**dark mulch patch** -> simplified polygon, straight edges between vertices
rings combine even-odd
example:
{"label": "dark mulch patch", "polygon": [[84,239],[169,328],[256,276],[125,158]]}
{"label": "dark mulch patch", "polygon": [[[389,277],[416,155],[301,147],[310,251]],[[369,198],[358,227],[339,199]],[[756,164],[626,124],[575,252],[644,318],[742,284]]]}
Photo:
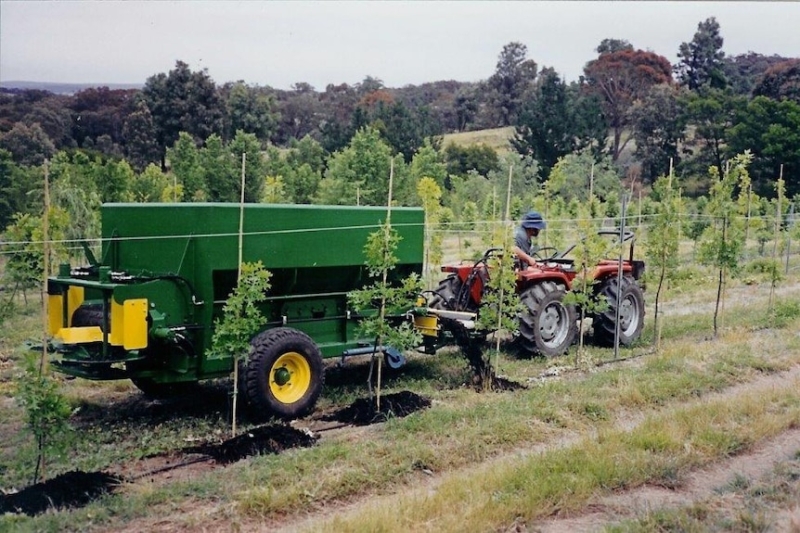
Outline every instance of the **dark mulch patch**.
{"label": "dark mulch patch", "polygon": [[116,476],[103,472],[88,472],[72,471],[58,476],[49,480],[35,484],[16,493],[0,496],[0,514],[8,512],[21,513],[32,516],[44,512],[50,508],[75,508],[84,506],[103,495],[114,491],[123,480]]}
{"label": "dark mulch patch", "polygon": [[273,424],[254,428],[242,434],[218,444],[205,444],[183,449],[184,453],[199,453],[211,456],[219,463],[229,464],[250,456],[262,454],[277,454],[288,449],[313,446],[318,441],[316,437],[286,425],[278,424]]}
{"label": "dark mulch patch", "polygon": [[484,337],[472,335],[460,321],[440,317],[441,326],[451,333],[462,353],[467,360],[472,372],[472,386],[478,391],[484,391],[485,379],[491,379],[490,391],[503,392],[514,391],[528,388],[524,385],[495,375],[494,370],[484,358],[483,353],[483,345],[485,341]]}
{"label": "dark mulch patch", "polygon": [[375,399],[364,398],[355,400],[352,404],[325,417],[324,420],[331,420],[356,425],[367,425],[386,421],[390,417],[401,418],[430,406],[432,401],[409,391],[400,392],[381,396],[380,410],[377,409]]}
{"label": "dark mulch patch", "polygon": [[110,402],[107,400],[83,401],[79,412],[72,418],[73,422],[78,428],[89,427],[96,427],[103,424],[117,426],[123,423],[127,425],[139,424],[144,428],[149,428],[160,423],[186,418],[225,420],[229,411],[229,395],[228,384],[220,382],[200,383],[192,394],[164,399],[152,399],[139,392],[132,392]]}
{"label": "dark mulch patch", "polygon": [[521,390],[528,389],[525,385],[508,379],[496,376],[493,376],[492,381],[492,391],[499,392],[503,392]]}

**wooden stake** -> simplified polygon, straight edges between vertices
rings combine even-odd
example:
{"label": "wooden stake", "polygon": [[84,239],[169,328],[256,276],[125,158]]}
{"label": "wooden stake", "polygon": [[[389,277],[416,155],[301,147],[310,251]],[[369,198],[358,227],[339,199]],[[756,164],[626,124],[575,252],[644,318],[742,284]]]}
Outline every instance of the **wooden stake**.
{"label": "wooden stake", "polygon": [[[238,260],[237,285],[241,282],[243,253],[243,226],[244,210],[245,188],[246,153],[242,153],[241,174],[240,209],[238,235]],[[238,358],[234,356],[234,387],[232,407],[232,437],[236,437],[237,425],[237,408],[239,369]]]}
{"label": "wooden stake", "polygon": [[42,315],[43,334],[42,341],[42,353],[39,368],[39,374],[40,376],[47,372],[48,363],[47,358],[48,315],[48,307],[47,288],[49,272],[49,256],[50,252],[49,239],[49,212],[50,206],[49,183],[49,161],[45,159],[44,166],[44,209],[42,222],[43,242],[43,283],[41,289]]}
{"label": "wooden stake", "polygon": [[[394,160],[390,159],[390,168],[389,185],[387,207],[387,211],[384,234],[385,242],[385,250],[388,250],[388,244],[390,236],[391,226],[391,210],[393,186]],[[376,391],[376,409],[380,412],[380,400],[382,372],[382,361],[379,357],[378,362],[378,367]],[[382,324],[385,319],[385,308],[386,306],[385,297],[381,297],[380,318]],[[382,274],[382,285],[386,287],[388,271],[384,268]],[[377,340],[376,352],[378,347],[382,346],[383,342],[382,336],[379,336]]]}

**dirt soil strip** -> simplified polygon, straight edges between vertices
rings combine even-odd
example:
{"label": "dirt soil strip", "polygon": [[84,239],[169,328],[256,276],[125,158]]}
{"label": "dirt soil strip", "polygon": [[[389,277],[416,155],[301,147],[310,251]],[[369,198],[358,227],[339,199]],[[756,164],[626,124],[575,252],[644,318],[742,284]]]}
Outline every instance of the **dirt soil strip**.
{"label": "dirt soil strip", "polygon": [[773,470],[775,464],[792,457],[800,450],[800,427],[785,432],[773,439],[760,443],[750,452],[727,459],[693,472],[679,488],[675,490],[652,486],[647,486],[606,496],[589,503],[587,507],[590,512],[574,517],[565,517],[539,522],[532,525],[531,530],[543,533],[581,533],[602,531],[606,525],[626,519],[633,519],[646,512],[664,508],[681,507],[712,496],[716,490],[728,483],[738,475],[748,479],[759,478]]}
{"label": "dirt soil strip", "polygon": [[[172,516],[138,520],[116,529],[114,533],[130,533],[142,531],[163,532],[201,532],[206,533],[227,532],[233,529],[252,532],[295,531],[315,531],[324,530],[327,523],[336,517],[345,517],[359,512],[372,505],[392,505],[400,492],[405,497],[435,493],[441,483],[447,478],[469,472],[478,472],[483,469],[490,470],[504,462],[516,461],[521,458],[575,445],[583,438],[595,438],[596,435],[565,432],[561,437],[531,447],[518,449],[478,465],[439,474],[421,474],[413,483],[389,495],[372,495],[320,506],[315,510],[302,515],[276,518],[260,519],[239,515],[232,503],[192,505],[179,509]],[[749,382],[733,386],[723,391],[705,395],[700,401],[709,401],[736,397],[741,394],[796,384],[800,389],[800,365],[781,373],[763,375]],[[379,430],[379,426],[345,427],[328,427],[324,424],[311,425],[312,430],[324,428],[323,439],[357,440],[367,438],[371,432]],[[614,427],[626,431],[631,431],[646,419],[653,411],[625,411],[616,413]],[[171,480],[182,479],[201,473],[190,468],[188,472],[182,472],[178,469]],[[200,471],[210,468],[201,464],[196,467]],[[687,402],[678,405],[688,405],[697,402]],[[621,364],[640,364],[635,361]]]}
{"label": "dirt soil strip", "polygon": [[[391,506],[398,494],[382,496],[369,496],[350,503],[341,503],[332,507],[324,507],[304,517],[285,518],[280,521],[271,520],[257,524],[241,524],[247,531],[322,531],[336,517],[345,517],[358,513],[371,506]],[[515,451],[485,462],[480,465],[423,478],[411,488],[402,489],[403,498],[410,498],[435,493],[439,486],[447,477],[456,476],[465,472],[478,472],[484,469],[491,470],[504,462],[516,461],[521,457],[545,453],[552,450],[568,447],[577,444],[581,439],[595,436],[583,434],[574,434],[532,447]],[[734,398],[739,395],[793,385],[800,389],[800,366],[794,366],[790,370],[780,373],[761,376],[754,380],[731,387],[723,391],[705,395],[700,402]],[[628,412],[617,414],[615,425],[620,430],[631,431],[647,418],[652,412]],[[794,430],[783,434],[771,442],[782,442],[785,437],[790,448],[795,438],[800,439],[800,428],[797,436]],[[785,458],[779,454],[787,451],[780,447],[773,461],[767,461],[759,471],[772,468],[774,462]],[[770,443],[760,443],[754,450],[769,449]],[[711,468],[723,469],[727,461]],[[576,530],[566,527],[557,531],[571,532]],[[679,405],[690,405],[698,402],[687,402]],[[701,479],[704,474],[698,471],[697,476]],[[204,531],[218,531],[213,528]],[[737,460],[739,455],[729,460]],[[529,530],[536,531],[536,527]],[[794,450],[800,449],[798,445]]]}

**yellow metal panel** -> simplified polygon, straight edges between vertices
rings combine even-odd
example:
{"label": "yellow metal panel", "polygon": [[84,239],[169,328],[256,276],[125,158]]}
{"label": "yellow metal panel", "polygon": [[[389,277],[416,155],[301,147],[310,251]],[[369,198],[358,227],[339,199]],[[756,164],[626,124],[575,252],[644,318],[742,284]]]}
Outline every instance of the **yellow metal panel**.
{"label": "yellow metal panel", "polygon": [[103,340],[103,334],[99,326],[89,326],[87,327],[83,327],[63,328],[59,331],[57,336],[66,344],[77,344],[93,342],[99,342]]}
{"label": "yellow metal panel", "polygon": [[438,321],[437,317],[433,316],[418,316],[414,318],[414,324],[416,328],[420,330],[423,335],[432,336],[438,336]]}
{"label": "yellow metal panel", "polygon": [[132,299],[124,301],[124,313],[125,319],[123,323],[124,331],[124,342],[123,346],[127,350],[141,349],[147,347],[148,331],[147,323],[148,307],[148,303],[147,299]]}
{"label": "yellow metal panel", "polygon": [[116,346],[122,346],[127,350],[141,349],[147,346],[148,329],[147,325],[148,303],[147,299],[133,299],[127,300],[120,304],[111,299],[111,331],[109,337],[109,344]]}
{"label": "yellow metal panel", "polygon": [[68,320],[71,321],[74,313],[77,308],[83,303],[84,299],[84,287],[70,286],[68,289],[67,301],[68,309]]}
{"label": "yellow metal panel", "polygon": [[63,302],[63,297],[59,294],[48,295],[48,334],[52,336],[56,335],[64,326],[63,321],[63,312],[62,308]]}
{"label": "yellow metal panel", "polygon": [[[61,328],[71,325],[70,323],[64,324],[63,315],[63,307],[64,303],[62,294],[48,295],[48,334],[53,336],[57,334]],[[71,322],[71,317],[84,300],[84,287],[69,287],[67,294],[67,320]]]}
{"label": "yellow metal panel", "polygon": [[111,299],[110,332],[108,342],[114,346],[122,346],[124,343],[124,305],[117,303],[113,298]]}

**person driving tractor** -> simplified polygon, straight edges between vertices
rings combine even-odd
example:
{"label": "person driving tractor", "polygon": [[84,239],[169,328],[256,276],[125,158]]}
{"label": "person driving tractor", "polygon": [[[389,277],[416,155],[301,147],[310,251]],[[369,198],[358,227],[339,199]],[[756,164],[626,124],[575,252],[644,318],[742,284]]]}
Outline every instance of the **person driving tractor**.
{"label": "person driving tractor", "polygon": [[532,242],[539,234],[540,230],[545,229],[547,225],[539,212],[531,211],[524,215],[519,226],[515,232],[514,238],[515,242],[514,251],[519,261],[521,267],[527,268],[528,265],[533,266],[537,262],[533,255],[539,247]]}

